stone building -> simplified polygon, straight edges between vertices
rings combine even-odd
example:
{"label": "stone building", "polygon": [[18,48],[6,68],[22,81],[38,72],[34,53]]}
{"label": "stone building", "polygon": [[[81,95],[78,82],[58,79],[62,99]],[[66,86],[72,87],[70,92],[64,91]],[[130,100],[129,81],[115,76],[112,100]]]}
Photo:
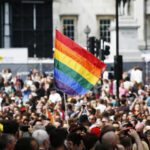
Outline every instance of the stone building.
{"label": "stone building", "polygon": [[53,46],[52,31],[53,30],[52,23],[52,0],[0,0],[0,48],[22,48],[27,47],[28,49],[28,57],[44,58],[51,57],[52,57],[52,50]]}
{"label": "stone building", "polygon": [[[115,4],[116,0],[0,0],[0,48],[15,48],[28,47],[28,57],[45,58],[52,58],[53,54],[53,49],[55,34],[55,29],[57,29],[84,47],[87,47],[87,38],[87,34],[85,34],[85,30],[87,26],[90,28],[90,33],[88,34],[89,38],[93,36],[100,40],[102,38],[106,40],[110,46],[110,54],[105,61],[107,63],[113,63],[116,52],[116,37],[115,22],[116,18],[115,11]],[[141,67],[145,66],[145,62],[143,58],[146,58],[146,66],[147,70],[150,70],[149,56],[150,50],[150,0],[119,0],[119,52],[123,57],[123,62],[124,68],[130,69],[133,65],[138,63]],[[149,71],[146,72],[149,74]]]}
{"label": "stone building", "polygon": [[[107,42],[109,42],[111,46],[111,54],[108,59],[111,63],[113,58],[115,54],[115,46],[116,41],[115,36],[115,0],[53,0],[53,32],[56,28],[58,29],[81,45],[86,47],[86,43],[87,39],[85,32],[84,32],[87,25],[90,27],[91,31],[88,36],[94,36],[99,39],[103,36]],[[147,52],[150,48],[150,0],[119,0],[119,28],[120,32],[119,35],[119,48],[120,54],[122,54],[125,62],[139,62],[143,61],[141,54]]]}

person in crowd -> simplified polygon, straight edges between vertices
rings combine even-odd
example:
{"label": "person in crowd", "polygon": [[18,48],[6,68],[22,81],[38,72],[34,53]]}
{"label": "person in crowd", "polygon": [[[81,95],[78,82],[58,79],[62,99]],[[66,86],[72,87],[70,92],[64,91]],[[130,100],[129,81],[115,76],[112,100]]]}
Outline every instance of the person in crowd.
{"label": "person in crowd", "polygon": [[32,133],[32,137],[36,139],[35,140],[38,142],[39,146],[39,149],[42,150],[48,150],[50,146],[49,136],[47,132],[45,130],[39,129],[37,130],[36,130]]}
{"label": "person in crowd", "polygon": [[94,150],[98,142],[98,136],[94,135],[96,134],[91,133],[87,133],[83,138],[83,142],[86,150]]}
{"label": "person in crowd", "polygon": [[[14,150],[40,150],[39,145],[35,139],[31,137],[26,137],[19,139],[16,144]],[[43,150],[45,150],[44,148]]]}
{"label": "person in crowd", "polygon": [[71,132],[73,133],[68,134],[66,141],[66,145],[68,150],[83,150],[84,146],[82,136],[79,134],[75,132]]}
{"label": "person in crowd", "polygon": [[150,92],[149,90],[148,95],[146,99],[146,101],[148,108],[149,114],[150,112]]}
{"label": "person in crowd", "polygon": [[14,150],[14,148],[16,143],[16,139],[13,135],[9,134],[3,134],[1,135],[0,136],[0,150]]}
{"label": "person in crowd", "polygon": [[66,150],[65,140],[66,140],[68,133],[66,130],[67,129],[62,128],[58,128],[54,130],[50,133],[50,135],[51,149],[54,150]]}
{"label": "person in crowd", "polygon": [[[124,149],[131,150],[145,150],[150,149],[150,131],[150,115],[149,108],[150,84],[144,85],[139,73],[139,78],[133,78],[134,73],[130,79],[128,75],[124,76],[120,82],[119,99],[114,92],[115,88],[112,84],[112,79],[106,78],[102,79],[103,82],[98,82],[93,89],[84,95],[70,96],[68,94],[64,101],[63,93],[57,90],[54,85],[53,76],[41,72],[36,69],[33,69],[26,78],[10,73],[5,73],[9,71],[4,71],[0,77],[0,145],[1,149],[22,149],[28,146],[26,149],[39,150],[37,149],[54,150],[79,149],[86,150],[95,150],[99,149],[106,150],[120,150]],[[114,84],[115,80],[113,80]]]}

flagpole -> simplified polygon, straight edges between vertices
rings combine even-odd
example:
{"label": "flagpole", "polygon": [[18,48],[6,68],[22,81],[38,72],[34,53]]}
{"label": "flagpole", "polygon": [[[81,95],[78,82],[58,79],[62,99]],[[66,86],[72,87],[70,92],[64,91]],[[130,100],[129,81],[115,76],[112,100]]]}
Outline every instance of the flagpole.
{"label": "flagpole", "polygon": [[[62,99],[62,105],[64,106],[64,110],[66,122],[68,121],[67,110],[67,102],[65,92],[69,95],[81,95],[86,93],[93,87],[94,87],[98,80],[101,75],[101,73],[106,66],[106,64],[105,63],[101,61],[89,52],[78,44],[57,30],[56,31],[55,49],[54,56],[54,79],[56,88],[65,93],[61,96],[65,98]],[[66,50],[65,46],[66,47],[68,48]]]}
{"label": "flagpole", "polygon": [[66,104],[67,100],[66,97],[68,96],[64,93],[63,92],[64,100],[64,106],[65,116],[65,120],[67,123],[68,125],[67,112],[67,102]]}

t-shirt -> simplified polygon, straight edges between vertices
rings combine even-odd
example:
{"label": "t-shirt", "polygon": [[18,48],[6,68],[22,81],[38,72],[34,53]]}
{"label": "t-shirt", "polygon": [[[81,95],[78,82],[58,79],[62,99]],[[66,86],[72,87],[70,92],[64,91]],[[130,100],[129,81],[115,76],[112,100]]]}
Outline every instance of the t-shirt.
{"label": "t-shirt", "polygon": [[147,103],[148,104],[146,105],[150,107],[150,96],[146,99]]}
{"label": "t-shirt", "polygon": [[54,94],[50,94],[49,99],[52,103],[55,103],[61,101],[62,99],[59,93],[52,93]]}

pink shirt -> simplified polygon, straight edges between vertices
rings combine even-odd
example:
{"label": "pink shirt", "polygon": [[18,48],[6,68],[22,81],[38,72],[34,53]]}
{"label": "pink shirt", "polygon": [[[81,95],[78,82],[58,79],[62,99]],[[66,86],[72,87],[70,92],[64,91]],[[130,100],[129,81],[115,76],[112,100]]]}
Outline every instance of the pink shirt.
{"label": "pink shirt", "polygon": [[125,88],[119,87],[119,97],[123,96],[121,95],[126,95],[127,91]]}

